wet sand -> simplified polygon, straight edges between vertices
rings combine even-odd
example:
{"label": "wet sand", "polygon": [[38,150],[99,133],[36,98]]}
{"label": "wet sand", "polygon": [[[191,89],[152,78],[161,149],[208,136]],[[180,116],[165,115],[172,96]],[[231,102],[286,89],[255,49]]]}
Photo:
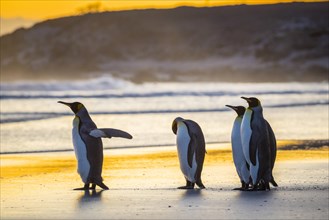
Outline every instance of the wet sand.
{"label": "wet sand", "polygon": [[[97,188],[96,191],[76,191],[72,189],[83,185],[76,171],[76,162],[73,152],[40,153],[36,154],[16,154],[0,155],[1,159],[1,209],[0,215],[1,219],[328,219],[329,215],[329,176],[329,154],[328,147],[304,150],[279,150],[274,171],[274,175],[279,187],[266,192],[243,192],[231,190],[240,185],[233,163],[229,144],[212,144],[207,146],[208,151],[202,176],[207,189],[181,190],[175,188],[185,184],[184,178],[180,171],[175,146],[156,148],[115,149],[105,151],[103,177],[110,190],[104,191]],[[281,141],[280,146],[294,145],[295,144]]]}

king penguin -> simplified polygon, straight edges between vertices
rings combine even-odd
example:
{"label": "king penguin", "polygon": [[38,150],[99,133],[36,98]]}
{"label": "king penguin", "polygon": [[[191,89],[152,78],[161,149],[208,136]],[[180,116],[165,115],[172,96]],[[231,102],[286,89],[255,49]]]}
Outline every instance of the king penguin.
{"label": "king penguin", "polygon": [[180,164],[180,168],[186,180],[186,186],[178,187],[178,189],[193,189],[196,183],[200,189],[206,188],[205,187],[202,182],[201,177],[206,150],[205,145],[205,141],[203,133],[200,126],[195,122],[191,120],[186,120],[182,118],[178,117],[172,122],[172,130],[175,135],[176,133],[176,139],[178,155]]}
{"label": "king penguin", "polygon": [[68,103],[59,101],[57,102],[67,106],[71,108],[75,115],[73,122],[72,136],[75,154],[76,156],[78,168],[78,172],[81,178],[84,183],[84,187],[75,189],[76,190],[88,190],[91,183],[92,185],[90,189],[95,189],[96,185],[100,187],[105,190],[109,189],[103,182],[102,174],[103,156],[103,146],[101,138],[121,137],[128,139],[132,139],[132,136],[128,133],[120,130],[107,128],[98,129],[96,125],[92,120],[87,110],[84,105],[78,102]]}
{"label": "king penguin", "polygon": [[246,110],[243,117],[241,125],[241,138],[243,150],[246,160],[250,167],[250,175],[252,180],[253,190],[270,190],[269,182],[274,186],[277,186],[272,174],[272,170],[274,166],[276,155],[276,141],[274,133],[271,127],[268,123],[263,116],[263,109],[260,102],[257,98],[253,97],[248,98],[246,97],[240,97],[247,101],[249,106]]}
{"label": "king penguin", "polygon": [[232,150],[234,164],[236,168],[237,173],[240,179],[242,185],[241,188],[235,188],[235,190],[248,190],[249,186],[250,178],[249,166],[245,158],[242,147],[241,138],[241,131],[240,133],[241,127],[242,119],[245,112],[245,107],[243,106],[237,106],[225,105],[228,107],[234,110],[237,114],[237,116],[234,121],[232,130],[231,134],[231,138]]}

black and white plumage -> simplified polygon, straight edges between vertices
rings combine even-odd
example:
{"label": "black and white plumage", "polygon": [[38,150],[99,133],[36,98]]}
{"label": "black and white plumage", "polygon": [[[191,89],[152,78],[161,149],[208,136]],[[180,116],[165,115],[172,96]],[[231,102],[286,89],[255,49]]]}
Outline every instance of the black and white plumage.
{"label": "black and white plumage", "polygon": [[173,121],[172,126],[172,130],[175,135],[176,133],[176,139],[178,155],[180,164],[180,168],[186,180],[186,186],[179,187],[179,189],[193,189],[196,183],[200,188],[205,188],[202,182],[201,177],[206,150],[205,145],[205,141],[203,133],[201,128],[196,122],[178,117]]}
{"label": "black and white plumage", "polygon": [[249,166],[245,158],[243,151],[241,139],[241,125],[243,116],[245,112],[245,107],[241,106],[237,106],[225,105],[228,107],[234,110],[237,114],[237,115],[234,121],[232,130],[231,135],[232,152],[234,164],[242,185],[241,188],[234,188],[237,189],[242,190],[246,190],[249,188],[250,176]]}
{"label": "black and white plumage", "polygon": [[103,154],[103,146],[101,138],[105,138],[120,137],[128,139],[132,139],[132,136],[128,133],[120,130],[107,128],[103,129],[98,129],[96,125],[92,120],[87,110],[84,105],[78,102],[68,103],[60,101],[58,103],[63,104],[71,108],[75,115],[73,122],[72,136],[74,148],[78,166],[78,172],[82,180],[85,184],[83,188],[78,188],[75,190],[85,190],[89,189],[89,185],[92,184],[91,189],[95,189],[96,185],[97,185],[103,189],[109,189],[103,182],[102,176]]}
{"label": "black and white plumage", "polygon": [[264,119],[263,114],[263,109],[260,102],[257,98],[253,97],[248,98],[244,97],[240,97],[247,101],[249,106],[246,110],[244,114],[241,126],[241,138],[243,150],[246,160],[249,164],[250,174],[252,180],[253,190],[269,190],[270,188],[269,183],[272,183],[272,185],[277,186],[272,174],[272,170],[274,166],[276,155],[276,141],[274,133],[271,127],[268,122]]}

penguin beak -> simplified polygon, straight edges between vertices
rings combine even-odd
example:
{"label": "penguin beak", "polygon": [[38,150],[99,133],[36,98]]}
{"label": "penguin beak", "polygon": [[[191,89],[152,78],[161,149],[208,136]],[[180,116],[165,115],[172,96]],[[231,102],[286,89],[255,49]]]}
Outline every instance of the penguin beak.
{"label": "penguin beak", "polygon": [[237,106],[225,105],[226,106],[232,109],[239,115],[239,108]]}
{"label": "penguin beak", "polygon": [[225,106],[230,108],[234,110],[235,110],[237,109],[233,106],[229,105],[225,105]]}
{"label": "penguin beak", "polygon": [[58,101],[58,103],[63,104],[69,107],[71,107],[71,103],[67,103],[62,101]]}
{"label": "penguin beak", "polygon": [[245,100],[249,103],[250,101],[250,99],[246,97],[240,97]]}

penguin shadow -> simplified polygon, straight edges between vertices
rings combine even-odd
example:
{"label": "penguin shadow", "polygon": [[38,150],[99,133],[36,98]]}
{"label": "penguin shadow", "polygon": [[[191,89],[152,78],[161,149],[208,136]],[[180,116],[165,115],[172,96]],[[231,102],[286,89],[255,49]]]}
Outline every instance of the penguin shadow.
{"label": "penguin shadow", "polygon": [[237,198],[244,199],[249,200],[247,199],[254,198],[260,198],[260,199],[264,198],[264,199],[268,198],[268,199],[272,198],[275,194],[275,192],[273,192],[277,190],[273,189],[275,190],[265,191],[261,191],[241,190],[236,190],[237,194]]}
{"label": "penguin shadow", "polygon": [[106,190],[95,191],[97,190],[94,189],[92,190],[84,190],[83,193],[78,199],[79,204],[83,205],[83,204],[99,202],[102,200],[102,192]]}
{"label": "penguin shadow", "polygon": [[204,190],[200,189],[187,189],[189,190],[184,190],[181,195],[182,199],[192,199],[200,197],[202,197],[202,191]]}

